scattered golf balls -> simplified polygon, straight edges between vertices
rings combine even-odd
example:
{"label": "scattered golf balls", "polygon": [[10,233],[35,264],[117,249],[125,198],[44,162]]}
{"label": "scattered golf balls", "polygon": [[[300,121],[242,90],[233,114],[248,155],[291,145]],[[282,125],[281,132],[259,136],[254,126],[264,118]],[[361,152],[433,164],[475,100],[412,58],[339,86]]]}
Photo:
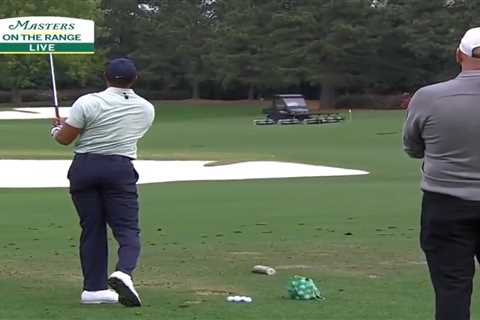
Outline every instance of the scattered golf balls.
{"label": "scattered golf balls", "polygon": [[229,302],[238,303],[251,303],[253,301],[251,297],[245,296],[228,296],[226,300]]}

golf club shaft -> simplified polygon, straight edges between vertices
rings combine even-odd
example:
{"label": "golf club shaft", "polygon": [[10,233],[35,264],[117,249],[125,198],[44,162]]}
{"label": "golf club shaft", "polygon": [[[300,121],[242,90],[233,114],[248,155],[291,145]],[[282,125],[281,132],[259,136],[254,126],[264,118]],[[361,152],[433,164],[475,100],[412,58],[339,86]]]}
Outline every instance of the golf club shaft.
{"label": "golf club shaft", "polygon": [[54,101],[55,117],[58,119],[60,119],[59,109],[58,104],[58,100],[56,84],[55,73],[53,58],[53,56],[50,52],[49,56],[50,60],[50,64],[52,83],[53,93],[54,97]]}

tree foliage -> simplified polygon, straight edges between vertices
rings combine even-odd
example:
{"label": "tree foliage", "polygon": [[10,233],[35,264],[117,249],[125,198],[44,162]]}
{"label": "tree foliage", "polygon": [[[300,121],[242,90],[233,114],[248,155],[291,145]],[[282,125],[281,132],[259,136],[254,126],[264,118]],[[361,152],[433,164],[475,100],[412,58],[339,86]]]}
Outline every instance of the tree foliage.
{"label": "tree foliage", "polygon": [[[98,84],[98,75],[106,58],[125,56],[134,58],[142,71],[139,86],[144,89],[166,92],[187,90],[190,97],[218,97],[220,92],[228,92],[227,97],[253,97],[284,90],[317,92],[324,106],[333,104],[336,93],[345,92],[361,93],[366,92],[394,93],[412,90],[427,83],[448,79],[459,71],[454,59],[455,50],[463,33],[477,23],[476,14],[480,8],[480,0],[215,0],[85,0],[81,1],[57,0],[0,0],[2,10],[0,17],[36,15],[59,15],[95,19],[97,23],[97,53],[94,57],[68,56],[57,59],[61,85],[72,87]],[[2,56],[0,60],[0,87],[8,88],[46,87],[48,83],[48,62],[42,57]]]}
{"label": "tree foliage", "polygon": [[[145,32],[153,40],[141,46],[150,55],[144,55],[146,61],[155,61],[157,78],[161,74],[163,85],[174,87],[184,82],[192,84],[191,79],[210,80],[211,85],[248,91],[248,95],[251,99],[257,91],[271,91],[305,87],[318,88],[324,105],[332,105],[336,92],[399,92],[413,89],[428,82],[444,80],[459,71],[453,59],[454,52],[462,33],[476,21],[473,12],[478,9],[478,1],[410,0],[379,0],[219,0],[208,3],[208,10],[198,10],[206,1],[147,1],[150,7],[159,9],[150,11],[150,24],[152,32]],[[186,28],[195,22],[198,29],[194,34]]]}

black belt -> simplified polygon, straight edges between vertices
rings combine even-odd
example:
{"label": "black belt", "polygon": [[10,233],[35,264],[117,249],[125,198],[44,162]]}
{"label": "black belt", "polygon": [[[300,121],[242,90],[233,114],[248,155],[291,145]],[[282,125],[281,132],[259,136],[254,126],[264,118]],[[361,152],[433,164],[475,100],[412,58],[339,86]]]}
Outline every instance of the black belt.
{"label": "black belt", "polygon": [[86,158],[90,159],[94,159],[113,160],[126,160],[130,161],[135,159],[126,156],[120,155],[109,155],[105,154],[87,153],[75,153],[75,158],[81,158],[86,159]]}

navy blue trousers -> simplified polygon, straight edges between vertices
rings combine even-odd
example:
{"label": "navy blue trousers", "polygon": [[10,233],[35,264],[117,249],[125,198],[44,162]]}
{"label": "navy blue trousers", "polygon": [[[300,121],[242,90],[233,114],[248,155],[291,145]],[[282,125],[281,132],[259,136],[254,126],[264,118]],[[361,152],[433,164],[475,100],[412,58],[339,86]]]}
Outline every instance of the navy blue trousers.
{"label": "navy blue trousers", "polygon": [[475,269],[475,258],[479,259],[480,253],[480,201],[469,201],[446,195],[428,192],[424,192],[422,207],[421,236],[421,245],[426,255],[436,299],[436,320],[469,320],[471,299]]}
{"label": "navy blue trousers", "polygon": [[139,212],[137,187],[138,175],[133,166],[130,159],[126,157],[113,155],[85,154],[76,154],[69,170],[68,177],[70,181],[70,191],[73,202],[80,219],[80,225],[82,230],[80,240],[80,257],[84,281],[84,290],[92,291],[103,290],[107,288],[108,272],[108,257],[107,224],[111,229],[113,234],[119,245],[116,270],[131,274],[136,267],[141,248],[139,236],[138,210]]}

